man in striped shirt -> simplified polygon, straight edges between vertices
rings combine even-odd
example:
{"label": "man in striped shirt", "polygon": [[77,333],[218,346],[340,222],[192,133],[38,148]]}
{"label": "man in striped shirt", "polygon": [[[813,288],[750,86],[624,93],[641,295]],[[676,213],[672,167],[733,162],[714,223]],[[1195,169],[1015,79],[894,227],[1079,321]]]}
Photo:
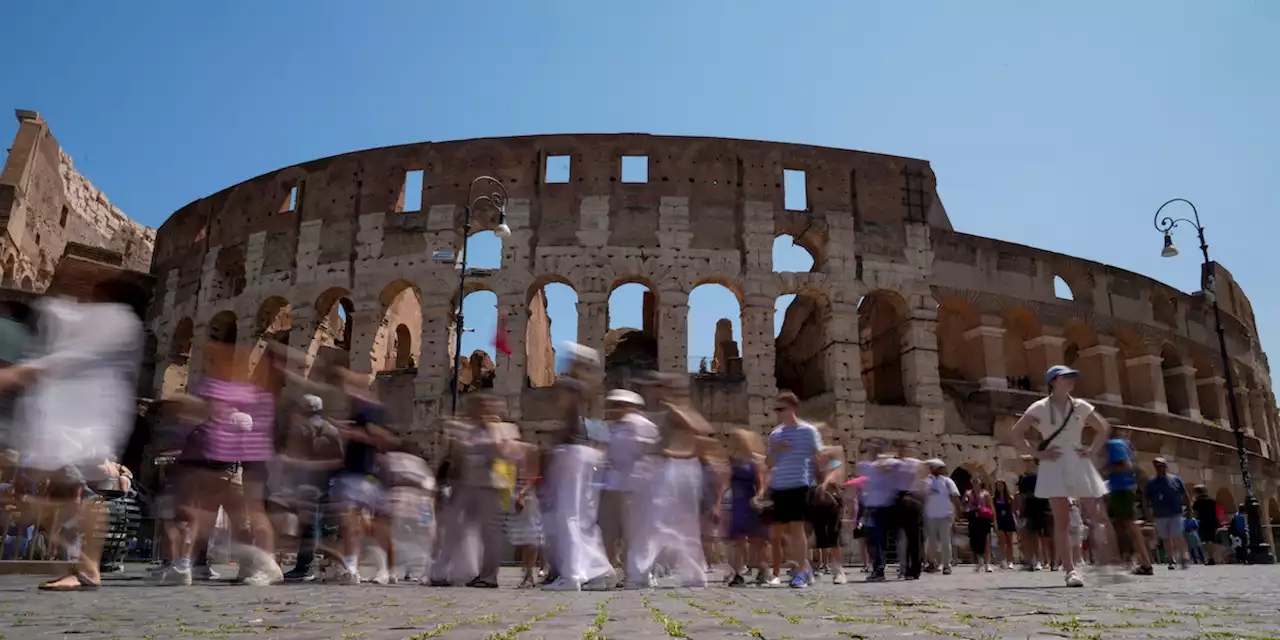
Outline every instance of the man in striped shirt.
{"label": "man in striped shirt", "polygon": [[797,567],[790,584],[791,588],[804,588],[811,582],[812,576],[805,525],[808,518],[811,492],[816,483],[818,465],[817,458],[822,449],[821,438],[815,426],[799,420],[797,413],[799,401],[795,394],[785,391],[777,396],[775,408],[781,424],[769,434],[767,460],[770,471],[769,487],[773,504],[772,517],[773,524],[785,527],[785,535],[788,539],[788,554]]}

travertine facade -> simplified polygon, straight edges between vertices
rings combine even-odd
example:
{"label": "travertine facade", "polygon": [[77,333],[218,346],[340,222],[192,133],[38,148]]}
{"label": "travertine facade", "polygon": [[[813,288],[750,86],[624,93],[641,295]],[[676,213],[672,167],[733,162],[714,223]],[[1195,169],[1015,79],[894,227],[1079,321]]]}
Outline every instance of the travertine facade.
{"label": "travertine facade", "polygon": [[122,257],[120,267],[145,272],[150,268],[155,231],[131,220],[109,202],[106,196],[76,171],[70,156],[63,152],[46,123],[35,111],[18,110],[19,127],[0,176],[0,223],[4,232],[0,245],[0,286],[42,292],[47,288],[69,242],[106,250]]}
{"label": "travertine facade", "polygon": [[[739,298],[743,340],[714,345],[718,366],[694,380],[694,397],[710,420],[721,426],[771,427],[772,397],[781,386],[798,392],[810,417],[827,422],[852,459],[868,436],[911,440],[973,473],[1009,478],[1016,470],[1006,433],[1018,413],[1035,397],[1046,365],[1063,362],[1085,371],[1083,393],[1132,438],[1146,460],[1158,454],[1176,457],[1183,477],[1242,498],[1215,339],[1203,299],[1106,265],[953,231],[926,161],[861,152],[762,142],[626,134],[525,137],[407,145],[341,155],[280,169],[194,202],[175,213],[159,230],[152,271],[159,284],[151,324],[168,365],[157,366],[156,385],[175,389],[197,372],[200,339],[232,328],[238,341],[260,346],[272,332],[309,353],[307,370],[327,347],[347,354],[354,369],[375,375],[406,430],[429,440],[448,403],[456,277],[451,265],[431,262],[431,252],[462,247],[462,209],[472,177],[490,174],[510,190],[502,265],[494,276],[469,283],[495,292],[513,354],[497,356],[494,391],[506,399],[511,414],[533,432],[557,417],[545,387],[549,355],[540,323],[547,322],[540,289],[551,281],[570,285],[578,295],[578,341],[603,350],[634,363],[651,358],[663,372],[688,372],[688,294],[702,283],[723,284]],[[1277,418],[1269,374],[1247,299],[1225,269],[1216,274],[1260,497],[1268,508],[1274,493]],[[648,286],[643,327],[607,332],[608,298],[615,287],[634,282]],[[771,249],[780,235],[790,235],[815,258],[810,273],[775,273]],[[804,205],[793,211],[784,206],[784,170],[804,171]],[[421,211],[403,211],[405,172],[424,171]],[[647,157],[645,181],[623,180],[622,156]],[[797,293],[778,337],[774,336],[775,299]],[[570,156],[568,176],[548,176],[549,158]],[[472,231],[491,229],[499,222],[493,211],[479,210]],[[1074,301],[1055,297],[1055,276],[1070,284]]]}

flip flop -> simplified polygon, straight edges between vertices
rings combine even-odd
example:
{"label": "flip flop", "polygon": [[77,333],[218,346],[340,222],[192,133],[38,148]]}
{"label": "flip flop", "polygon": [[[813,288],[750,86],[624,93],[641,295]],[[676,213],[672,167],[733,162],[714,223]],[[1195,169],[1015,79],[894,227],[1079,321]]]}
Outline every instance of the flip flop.
{"label": "flip flop", "polygon": [[[43,591],[58,592],[93,591],[99,589],[101,585],[90,580],[80,572],[73,573],[39,585],[38,589]],[[78,584],[70,585],[58,585],[57,583],[66,579],[68,577],[75,577]]]}

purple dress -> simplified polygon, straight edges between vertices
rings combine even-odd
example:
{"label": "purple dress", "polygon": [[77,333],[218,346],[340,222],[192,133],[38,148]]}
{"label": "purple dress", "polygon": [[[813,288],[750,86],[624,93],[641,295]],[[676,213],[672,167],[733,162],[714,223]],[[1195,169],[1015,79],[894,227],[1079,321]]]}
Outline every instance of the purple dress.
{"label": "purple dress", "polygon": [[758,493],[756,466],[750,460],[732,463],[730,483],[732,501],[729,537],[733,539],[758,539],[767,537],[767,532],[759,516],[751,507],[750,501]]}

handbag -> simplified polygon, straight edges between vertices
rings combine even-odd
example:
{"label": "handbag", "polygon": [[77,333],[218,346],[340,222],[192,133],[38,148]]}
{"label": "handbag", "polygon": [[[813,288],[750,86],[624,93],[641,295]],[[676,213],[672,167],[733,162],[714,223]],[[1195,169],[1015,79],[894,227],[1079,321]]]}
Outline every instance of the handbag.
{"label": "handbag", "polygon": [[1073,398],[1071,401],[1071,406],[1062,423],[1054,432],[1047,437],[1038,445],[1037,450],[1042,452],[1046,450],[1057,437],[1059,436],[1069,423],[1073,416],[1076,406]]}

